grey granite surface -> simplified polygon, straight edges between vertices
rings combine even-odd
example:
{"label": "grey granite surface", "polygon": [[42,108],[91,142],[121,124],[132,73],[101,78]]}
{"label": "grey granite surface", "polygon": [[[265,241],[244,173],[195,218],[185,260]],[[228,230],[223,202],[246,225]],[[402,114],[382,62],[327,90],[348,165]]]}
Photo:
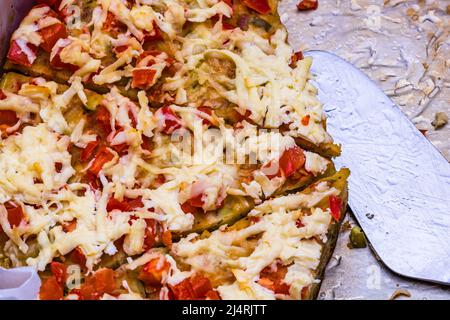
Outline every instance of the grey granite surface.
{"label": "grey granite surface", "polygon": [[[450,115],[450,74],[449,9],[450,1],[360,0],[319,0],[319,7],[317,11],[298,12],[296,8],[297,1],[283,0],[279,8],[280,15],[289,32],[289,41],[294,48],[304,50],[318,49],[332,52],[344,58],[362,70],[390,96],[419,129],[426,130],[425,136],[450,160],[450,124],[436,131],[431,124],[436,112],[444,112]],[[362,249],[349,249],[347,245],[349,241],[349,230],[344,227],[341,232],[334,256],[330,262],[323,282],[320,295],[320,299],[389,299],[396,291],[411,295],[411,297],[401,296],[397,299],[450,299],[450,288],[403,278],[396,275],[387,269],[368,248]],[[357,225],[351,213],[347,217],[348,224]]]}

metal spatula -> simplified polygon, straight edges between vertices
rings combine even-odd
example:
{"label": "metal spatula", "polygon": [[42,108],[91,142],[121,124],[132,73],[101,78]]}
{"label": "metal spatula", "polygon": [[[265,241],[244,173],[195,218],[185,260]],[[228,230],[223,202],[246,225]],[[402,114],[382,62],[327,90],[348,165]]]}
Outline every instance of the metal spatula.
{"label": "metal spatula", "polygon": [[332,54],[321,51],[311,51],[306,54],[314,58],[312,72],[316,75],[315,84],[319,90],[319,98],[324,104],[328,117],[328,128],[330,133],[343,148],[342,156],[336,159],[337,166],[349,167],[352,172],[349,182],[349,204],[375,252],[392,271],[403,276],[450,285],[450,164],[439,152],[415,127],[404,115],[398,107],[364,74],[351,64]]}

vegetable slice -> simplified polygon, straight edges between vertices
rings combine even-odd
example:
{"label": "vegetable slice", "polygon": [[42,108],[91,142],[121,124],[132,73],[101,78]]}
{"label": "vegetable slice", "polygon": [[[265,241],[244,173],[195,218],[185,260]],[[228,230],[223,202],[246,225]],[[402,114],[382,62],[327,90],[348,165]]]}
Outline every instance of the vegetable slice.
{"label": "vegetable slice", "polygon": [[142,281],[147,285],[152,286],[160,286],[163,278],[166,275],[170,268],[170,263],[165,260],[161,260],[162,258],[153,259],[145,265],[139,274],[138,278]]}
{"label": "vegetable slice", "polygon": [[24,214],[23,210],[21,206],[16,206],[8,205],[7,203],[6,207],[8,220],[11,228],[18,227],[24,218]]}
{"label": "vegetable slice", "polygon": [[57,276],[52,276],[44,280],[40,288],[39,297],[42,300],[60,300],[63,298],[64,294],[62,286],[61,286],[56,277]]}
{"label": "vegetable slice", "polygon": [[268,0],[243,0],[242,2],[243,4],[251,9],[252,9],[261,14],[264,15],[271,13],[272,10],[269,4]]}
{"label": "vegetable slice", "polygon": [[99,173],[102,169],[104,165],[112,160],[113,160],[114,156],[108,149],[107,147],[102,147],[98,152],[93,162],[89,168],[89,171],[95,175],[98,175]]}
{"label": "vegetable slice", "polygon": [[341,199],[335,196],[330,196],[329,198],[329,202],[331,213],[333,217],[336,221],[340,221],[341,217]]}
{"label": "vegetable slice", "polygon": [[28,49],[29,53],[28,55],[23,51],[16,40],[13,40],[7,56],[8,58],[12,63],[22,65],[26,67],[31,67],[34,62],[36,59],[36,55],[38,51],[37,47],[31,44],[24,44]]}
{"label": "vegetable slice", "polygon": [[39,30],[39,33],[42,39],[42,43],[41,43],[40,47],[47,52],[50,53],[58,40],[60,39],[64,39],[68,37],[68,33],[66,28],[64,24],[60,23],[58,23]]}
{"label": "vegetable slice", "polygon": [[301,11],[316,10],[318,7],[318,0],[301,0],[297,5],[298,10]]}
{"label": "vegetable slice", "polygon": [[134,88],[147,89],[153,85],[155,74],[156,76],[156,70],[152,69],[137,69],[132,71],[132,88]]}

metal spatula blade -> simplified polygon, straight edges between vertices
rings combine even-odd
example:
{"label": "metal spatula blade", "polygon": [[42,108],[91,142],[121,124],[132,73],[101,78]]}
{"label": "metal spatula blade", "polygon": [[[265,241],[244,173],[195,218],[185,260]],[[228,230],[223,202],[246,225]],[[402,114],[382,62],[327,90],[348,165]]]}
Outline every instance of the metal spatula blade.
{"label": "metal spatula blade", "polygon": [[311,51],[306,54],[314,58],[312,72],[315,76],[315,84],[319,91],[319,98],[323,103],[328,116],[328,128],[330,133],[343,148],[342,156],[336,159],[337,166],[349,167],[352,172],[349,182],[349,204],[375,252],[392,271],[405,276],[450,285],[450,164],[439,152],[415,127],[392,101],[369,78],[353,65],[334,55],[323,51]]}

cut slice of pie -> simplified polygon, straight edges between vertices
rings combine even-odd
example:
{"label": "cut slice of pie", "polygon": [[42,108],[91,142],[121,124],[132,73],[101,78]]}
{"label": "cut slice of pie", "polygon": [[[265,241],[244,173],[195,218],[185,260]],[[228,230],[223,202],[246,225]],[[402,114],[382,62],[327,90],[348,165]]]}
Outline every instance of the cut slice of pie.
{"label": "cut slice of pie", "polygon": [[316,182],[302,192],[268,200],[253,209],[247,217],[230,226],[225,226],[211,233],[191,234],[178,242],[173,244],[169,252],[157,250],[151,251],[123,268],[129,271],[135,271],[138,278],[144,282],[147,292],[153,292],[154,299],[210,299],[214,298],[229,299],[314,299],[317,295],[325,267],[332,254],[346,208],[348,170],[344,169],[332,176]]}
{"label": "cut slice of pie", "polygon": [[233,126],[246,120],[262,128],[277,129],[293,137],[302,148],[318,153],[326,157],[334,157],[340,155],[340,147],[335,145],[326,131],[326,122],[320,102],[316,99],[317,91],[308,81],[312,60],[292,51],[287,44],[287,32],[281,24],[275,9],[276,2],[250,1],[228,3],[220,1],[213,1],[206,5],[195,1],[187,2],[160,1],[154,5],[126,5],[119,0],[105,1],[64,1],[59,8],[40,5],[33,8],[13,35],[5,69],[18,71],[35,76],[40,76],[63,83],[79,81],[86,87],[105,94],[114,86],[124,95],[137,101],[139,91],[144,90],[153,108],[169,104],[186,105],[214,109],[217,115]]}
{"label": "cut slice of pie", "polygon": [[[90,270],[102,265],[125,261],[126,256],[138,255],[155,246],[167,245],[190,233],[216,229],[222,225],[229,225],[244,217],[255,205],[272,196],[304,188],[309,184],[335,172],[333,164],[330,160],[300,148],[292,137],[275,132],[259,131],[257,127],[246,122],[240,127],[231,127],[212,113],[202,112],[194,108],[171,105],[152,112],[143,98],[139,105],[114,90],[102,96],[82,88],[79,82],[73,82],[70,87],[40,78],[32,78],[13,73],[4,74],[0,84],[0,111],[16,120],[12,123],[3,123],[3,142],[0,146],[0,194],[4,200],[2,229],[10,239],[7,246],[10,251],[3,254],[16,266],[30,264],[43,271],[53,259],[75,255]],[[224,159],[224,151],[229,149],[232,159]],[[31,247],[43,253],[34,257]],[[174,130],[179,131],[180,140],[173,137]],[[209,133],[213,129],[215,134],[212,144]],[[45,242],[39,242],[39,236],[46,238]]]}

